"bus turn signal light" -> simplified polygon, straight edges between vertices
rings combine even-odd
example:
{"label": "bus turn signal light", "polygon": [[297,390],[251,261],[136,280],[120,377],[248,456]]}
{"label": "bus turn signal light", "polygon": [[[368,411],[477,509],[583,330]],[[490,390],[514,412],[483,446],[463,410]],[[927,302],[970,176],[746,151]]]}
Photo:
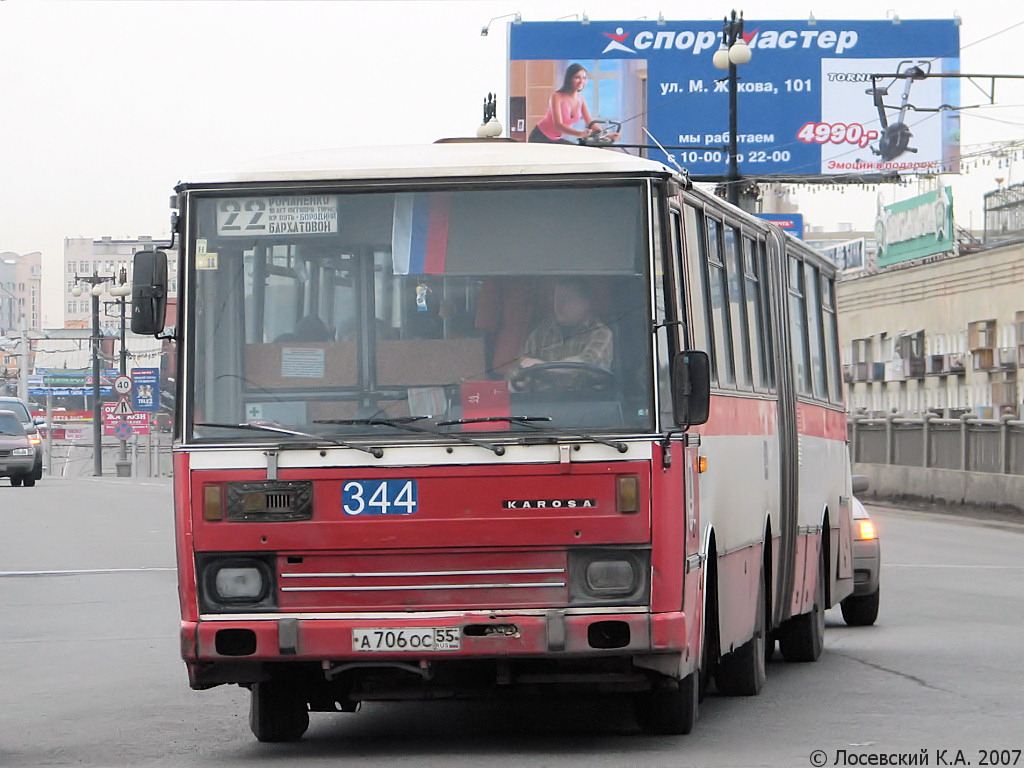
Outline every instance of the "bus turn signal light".
{"label": "bus turn signal light", "polygon": [[633,514],[638,512],[640,508],[639,493],[639,478],[633,474],[628,476],[621,476],[618,478],[617,493],[617,508],[620,514]]}
{"label": "bus turn signal light", "polygon": [[707,457],[702,456],[697,459],[697,468],[699,473],[704,473],[707,469]]}
{"label": "bus turn signal light", "polygon": [[205,485],[203,495],[203,513],[205,521],[219,521],[223,519],[223,499],[222,490],[219,485]]}

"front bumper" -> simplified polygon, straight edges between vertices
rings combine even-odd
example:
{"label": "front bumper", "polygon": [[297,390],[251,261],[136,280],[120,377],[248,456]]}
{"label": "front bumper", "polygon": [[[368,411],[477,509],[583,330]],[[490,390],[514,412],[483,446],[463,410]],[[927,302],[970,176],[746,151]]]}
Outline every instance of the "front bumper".
{"label": "front bumper", "polygon": [[32,474],[36,463],[36,457],[34,453],[26,456],[16,456],[12,455],[4,456],[0,456],[0,477],[20,477]]}
{"label": "front bumper", "polygon": [[879,586],[880,558],[880,545],[877,539],[865,541],[855,540],[852,547],[853,551],[854,579],[854,595],[859,596],[872,594],[878,590]]}
{"label": "front bumper", "polygon": [[[372,616],[324,618],[304,616],[232,617],[212,617],[196,622],[181,623],[182,656],[188,665],[194,688],[221,683],[251,683],[262,678],[264,665],[292,662],[376,664],[419,664],[496,659],[532,659],[584,661],[588,658],[629,657],[657,654],[684,654],[689,620],[683,613],[615,612],[572,613],[560,609],[527,614],[444,613],[402,618]],[[420,627],[459,627],[459,648],[454,650],[364,652],[354,650],[353,630],[362,628],[405,629]]]}

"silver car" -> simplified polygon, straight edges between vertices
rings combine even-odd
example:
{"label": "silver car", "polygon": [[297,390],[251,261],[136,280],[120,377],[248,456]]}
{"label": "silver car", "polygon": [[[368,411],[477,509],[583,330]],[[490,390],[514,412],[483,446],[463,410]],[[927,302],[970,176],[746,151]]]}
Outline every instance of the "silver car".
{"label": "silver car", "polygon": [[35,448],[31,443],[22,424],[16,414],[11,411],[0,410],[0,477],[9,477],[12,486],[34,486],[36,481],[34,473],[35,459]]}
{"label": "silver car", "polygon": [[33,418],[26,402],[17,397],[5,396],[0,396],[0,410],[10,411],[17,417],[33,447],[34,462],[31,474],[33,481],[41,479],[43,467],[43,453],[42,440],[37,425],[45,420],[41,418]]}

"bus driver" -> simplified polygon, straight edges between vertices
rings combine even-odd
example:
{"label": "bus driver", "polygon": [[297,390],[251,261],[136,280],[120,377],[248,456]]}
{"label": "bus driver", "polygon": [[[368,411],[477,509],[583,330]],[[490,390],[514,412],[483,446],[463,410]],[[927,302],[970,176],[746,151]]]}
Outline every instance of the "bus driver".
{"label": "bus driver", "polygon": [[611,329],[600,321],[592,311],[590,294],[584,281],[578,278],[563,278],[556,283],[553,302],[553,312],[542,320],[527,337],[518,368],[523,369],[544,363],[583,363],[610,370],[613,354],[613,335]]}

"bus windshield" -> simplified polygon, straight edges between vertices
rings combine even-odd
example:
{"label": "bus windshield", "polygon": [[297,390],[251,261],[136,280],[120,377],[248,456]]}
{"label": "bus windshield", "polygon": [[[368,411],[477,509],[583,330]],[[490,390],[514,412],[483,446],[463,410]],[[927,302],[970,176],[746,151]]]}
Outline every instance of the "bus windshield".
{"label": "bus windshield", "polygon": [[192,430],[186,437],[197,440],[280,440],[280,429],[343,440],[352,435],[401,436],[468,431],[515,432],[549,428],[615,432],[649,432],[654,429],[650,239],[647,218],[651,191],[644,181],[533,185],[506,182],[502,187],[408,188],[375,191],[323,188],[307,194],[258,189],[245,194],[191,191],[188,210],[194,258],[190,260],[187,384]]}

